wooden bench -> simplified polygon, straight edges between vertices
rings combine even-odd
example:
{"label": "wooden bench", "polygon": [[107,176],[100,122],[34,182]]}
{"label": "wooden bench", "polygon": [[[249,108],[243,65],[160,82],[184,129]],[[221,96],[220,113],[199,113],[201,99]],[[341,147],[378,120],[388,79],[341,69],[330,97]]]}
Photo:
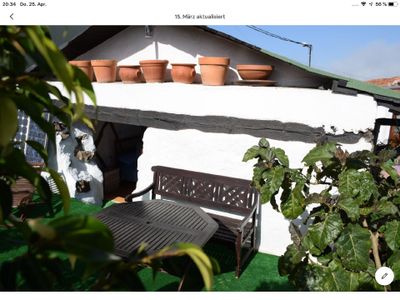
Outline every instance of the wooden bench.
{"label": "wooden bench", "polygon": [[218,223],[219,228],[212,238],[226,242],[232,242],[235,244],[236,258],[236,277],[240,276],[242,266],[246,261],[252,252],[256,250],[256,216],[259,200],[259,196],[257,192],[250,184],[251,182],[246,180],[191,171],[160,166],[155,166],[151,168],[154,173],[153,183],[148,187],[142,191],[129,195],[125,198],[128,203],[136,197],[141,196],[151,191],[151,198],[155,199],[157,195],[165,199],[176,201],[181,201],[205,208],[211,210],[206,212]]}

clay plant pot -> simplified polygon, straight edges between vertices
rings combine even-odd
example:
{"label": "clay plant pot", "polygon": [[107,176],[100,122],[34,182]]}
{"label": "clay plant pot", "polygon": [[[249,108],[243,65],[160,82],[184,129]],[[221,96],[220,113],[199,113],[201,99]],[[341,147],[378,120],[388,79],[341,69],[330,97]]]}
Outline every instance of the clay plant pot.
{"label": "clay plant pot", "polygon": [[243,80],[266,80],[273,70],[273,66],[269,65],[250,65],[240,64],[236,67],[239,73],[239,74]]}
{"label": "clay plant pot", "polygon": [[123,83],[139,83],[143,82],[143,79],[142,72],[139,65],[120,65],[122,66],[118,66],[118,74],[120,78]]}
{"label": "clay plant pot", "polygon": [[143,60],[139,62],[142,69],[143,75],[146,82],[147,83],[156,83],[163,82],[165,81],[166,69],[168,62],[168,60]]}
{"label": "clay plant pot", "polygon": [[170,65],[172,65],[171,75],[174,82],[176,82],[190,84],[194,81],[196,74],[195,68],[196,64],[176,63]]}
{"label": "clay plant pot", "polygon": [[203,85],[219,86],[224,85],[227,72],[230,61],[229,57],[200,57],[199,62],[201,73],[201,77]]}
{"label": "clay plant pot", "polygon": [[117,61],[115,60],[92,60],[91,62],[97,82],[103,83],[110,82],[114,82],[116,81]]}
{"label": "clay plant pot", "polygon": [[73,61],[69,61],[70,64],[80,68],[88,77],[90,81],[93,81],[94,77],[93,69],[90,61],[88,60],[75,60]]}

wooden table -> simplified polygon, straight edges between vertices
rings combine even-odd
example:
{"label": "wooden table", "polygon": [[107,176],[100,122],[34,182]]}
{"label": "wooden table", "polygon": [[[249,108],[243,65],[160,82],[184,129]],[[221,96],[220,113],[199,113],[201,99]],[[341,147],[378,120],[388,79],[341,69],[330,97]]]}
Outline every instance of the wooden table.
{"label": "wooden table", "polygon": [[147,244],[146,250],[149,255],[167,246],[177,242],[189,242],[197,245],[201,247],[211,238],[218,228],[218,224],[200,208],[195,206],[186,205],[165,200],[148,200],[146,201],[139,201],[130,203],[116,204],[104,209],[95,215],[98,219],[108,226],[113,235],[115,244],[115,254],[125,258],[135,251],[143,242]]}

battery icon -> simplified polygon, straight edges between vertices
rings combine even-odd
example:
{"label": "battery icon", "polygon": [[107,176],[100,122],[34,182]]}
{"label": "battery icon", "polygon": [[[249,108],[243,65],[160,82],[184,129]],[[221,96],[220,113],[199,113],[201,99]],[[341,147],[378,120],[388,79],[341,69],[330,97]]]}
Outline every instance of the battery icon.
{"label": "battery icon", "polygon": [[398,2],[388,2],[388,6],[398,7],[396,6],[398,6]]}

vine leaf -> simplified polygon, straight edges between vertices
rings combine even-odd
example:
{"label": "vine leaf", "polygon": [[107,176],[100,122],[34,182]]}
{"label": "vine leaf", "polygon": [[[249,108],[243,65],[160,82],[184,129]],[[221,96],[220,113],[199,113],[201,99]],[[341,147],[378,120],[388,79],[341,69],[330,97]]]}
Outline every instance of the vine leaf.
{"label": "vine leaf", "polygon": [[385,240],[387,244],[391,250],[396,251],[400,249],[400,222],[396,220],[394,220],[385,224],[384,231],[383,229]]}
{"label": "vine leaf", "polygon": [[358,204],[361,204],[367,201],[373,194],[377,194],[378,192],[374,179],[369,172],[362,172],[352,169],[350,169],[343,172],[339,175],[339,191],[342,196],[350,198],[355,198]]}
{"label": "vine leaf", "polygon": [[360,214],[360,209],[359,205],[355,199],[351,198],[343,198],[341,196],[338,202],[338,206],[345,211],[348,217],[353,221],[357,220],[359,218]]}
{"label": "vine leaf", "polygon": [[278,263],[279,275],[284,276],[292,273],[298,264],[302,261],[306,254],[306,253],[303,248],[299,247],[294,244],[290,244],[287,248],[286,251],[283,256],[280,257]]}
{"label": "vine leaf", "polygon": [[261,200],[263,204],[269,202],[274,194],[279,190],[282,183],[284,179],[285,174],[285,170],[283,167],[279,166],[277,167],[266,171],[262,174],[264,181],[265,179],[265,184],[262,186],[260,191],[261,193]]}
{"label": "vine leaf", "polygon": [[323,273],[321,277],[321,283],[323,291],[348,291],[354,289],[358,285],[356,276],[352,275],[351,273],[346,271],[342,266],[339,261],[335,260],[329,263],[328,268]]}
{"label": "vine leaf", "polygon": [[371,220],[374,221],[378,220],[386,216],[395,216],[399,211],[396,205],[394,204],[390,201],[384,200],[380,200],[377,205],[373,208],[371,216]]}
{"label": "vine leaf", "polygon": [[339,214],[337,213],[333,213],[326,216],[324,220],[318,223],[311,225],[308,229],[307,233],[303,239],[303,243],[307,244],[307,248],[314,254],[318,255],[331,243],[338,237],[341,232],[343,227],[343,223]]}
{"label": "vine leaf", "polygon": [[302,193],[305,183],[304,179],[303,181],[298,182],[295,187],[290,194],[287,200],[282,201],[281,204],[281,209],[282,213],[286,218],[291,219],[295,219],[304,212],[305,208],[305,198],[303,194]]}
{"label": "vine leaf", "polygon": [[289,167],[289,160],[283,149],[277,148],[271,148],[272,151],[275,156],[284,167]]}
{"label": "vine leaf", "polygon": [[398,280],[400,280],[400,251],[399,249],[393,253],[389,258],[387,261],[388,262],[388,266],[393,270],[395,278]]}
{"label": "vine leaf", "polygon": [[336,152],[336,144],[331,142],[321,145],[317,146],[309,151],[309,153],[303,158],[303,162],[307,165],[312,165],[319,161],[320,161],[325,164],[328,161],[334,157]]}
{"label": "vine leaf", "polygon": [[249,148],[244,155],[243,159],[241,160],[244,162],[246,162],[257,157],[259,154],[260,147],[256,146],[252,146],[254,147]]}
{"label": "vine leaf", "polygon": [[391,160],[389,160],[381,164],[382,171],[383,170],[388,173],[391,179],[396,183],[398,182],[399,178],[399,176],[395,168],[394,167],[394,162]]}
{"label": "vine leaf", "polygon": [[357,224],[348,224],[345,228],[335,244],[337,252],[341,259],[344,267],[350,270],[357,271],[366,271],[370,262],[369,253],[371,246],[370,234],[368,229],[363,228]]}

